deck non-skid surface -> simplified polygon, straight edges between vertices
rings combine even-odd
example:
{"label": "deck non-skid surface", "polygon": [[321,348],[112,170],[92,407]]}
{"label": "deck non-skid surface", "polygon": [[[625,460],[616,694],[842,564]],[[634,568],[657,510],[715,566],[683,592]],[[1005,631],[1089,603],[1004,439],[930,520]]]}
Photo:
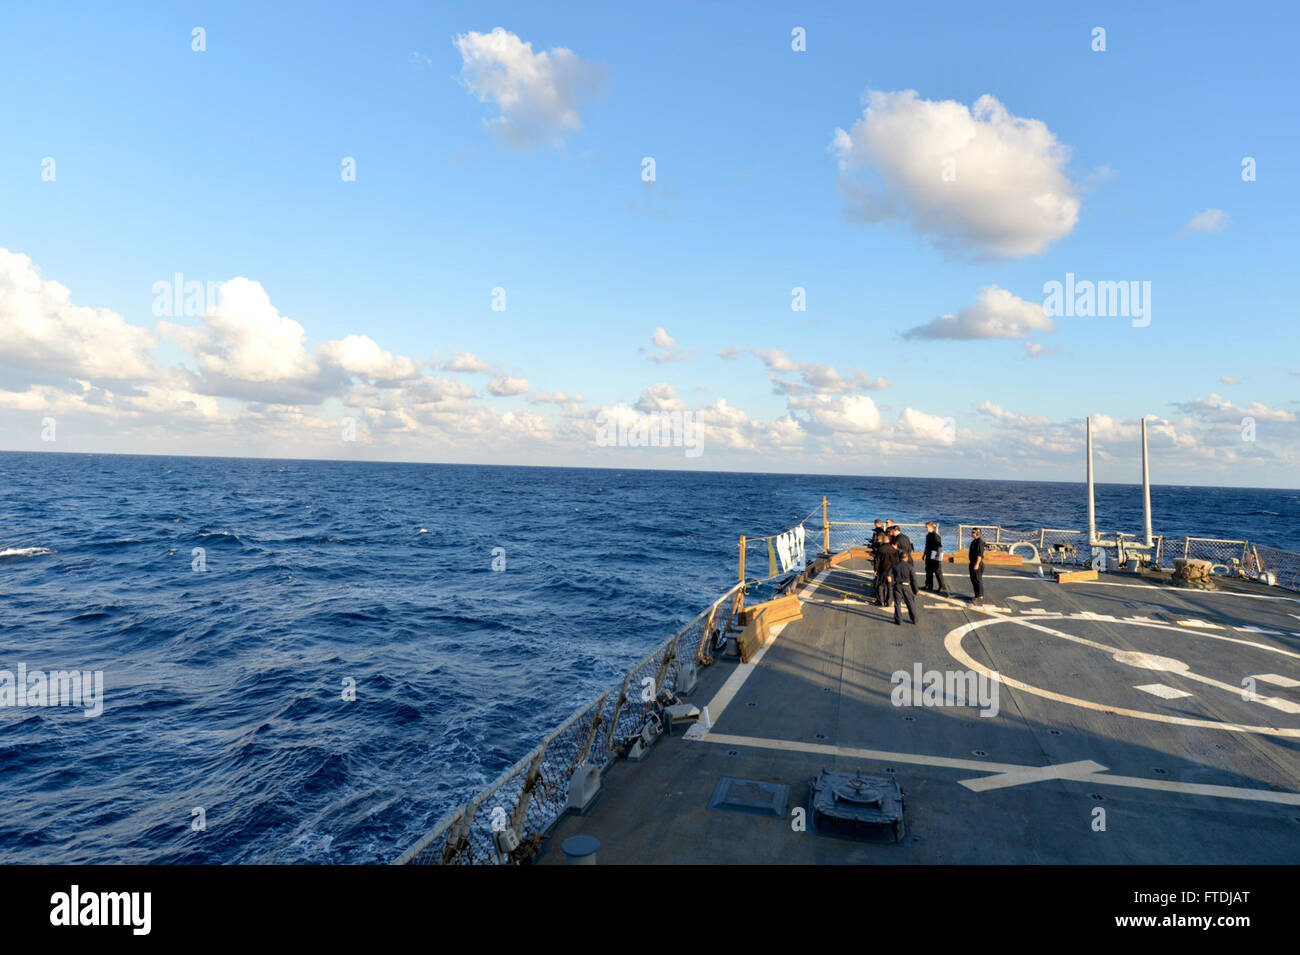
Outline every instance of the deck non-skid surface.
{"label": "deck non-skid surface", "polygon": [[[691,700],[709,704],[714,724],[703,740],[663,738],[643,763],[620,762],[605,775],[602,796],[585,816],[566,818],[551,835],[542,862],[564,862],[558,843],[578,832],[599,838],[601,863],[1300,863],[1300,600],[1250,583],[1212,592],[1178,589],[1125,574],[1102,574],[1099,581],[1062,585],[1029,569],[989,568],[984,607],[970,606],[964,573],[947,575],[958,591],[951,600],[921,592],[918,624],[894,625],[892,611],[871,605],[870,562],[849,561],[823,575],[820,586],[803,590],[803,619],[787,624],[754,665],[720,661],[706,670]],[[811,780],[822,768],[895,776],[906,796],[906,836],[897,844],[865,844],[800,827]],[[997,679],[995,701],[922,698],[928,705],[897,705],[895,673],[918,674],[958,674]],[[789,783],[791,789],[784,819],[707,807],[722,776]]]}

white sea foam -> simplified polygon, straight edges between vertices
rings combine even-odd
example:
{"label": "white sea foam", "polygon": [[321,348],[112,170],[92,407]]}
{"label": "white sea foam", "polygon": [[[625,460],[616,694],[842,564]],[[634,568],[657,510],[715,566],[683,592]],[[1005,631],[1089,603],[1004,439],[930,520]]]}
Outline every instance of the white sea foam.
{"label": "white sea foam", "polygon": [[52,549],[41,547],[26,547],[24,548],[14,548],[0,549],[0,558],[22,557],[43,555],[53,553]]}

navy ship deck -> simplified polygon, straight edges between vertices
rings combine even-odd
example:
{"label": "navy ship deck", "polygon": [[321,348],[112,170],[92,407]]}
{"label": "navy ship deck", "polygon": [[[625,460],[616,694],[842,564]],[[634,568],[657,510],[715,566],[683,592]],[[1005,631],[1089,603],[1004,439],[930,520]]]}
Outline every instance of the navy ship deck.
{"label": "navy ship deck", "polygon": [[[870,603],[871,562],[857,558],[830,568],[799,592],[803,618],[787,623],[749,665],[723,658],[703,670],[689,701],[708,708],[713,723],[702,739],[686,739],[684,725],[662,736],[642,762],[619,760],[604,774],[601,794],[583,815],[565,815],[547,835],[540,863],[564,864],[561,842],[578,833],[599,839],[599,864],[779,863],[788,864],[984,863],[1097,864],[1247,864],[1300,862],[1300,597],[1244,580],[1223,580],[1216,591],[1176,588],[1132,574],[1102,573],[1097,581],[1061,584],[1032,566],[987,568],[985,605],[971,606],[964,565],[944,564],[953,599],[920,591],[916,626]],[[796,808],[808,806],[810,782],[822,769],[894,777],[906,796],[905,833],[899,842],[861,841],[798,827]],[[979,706],[895,706],[893,673],[923,671],[993,671],[1000,675],[997,715],[981,716]],[[708,806],[721,777],[790,785],[779,815]],[[1254,680],[1253,698],[1242,696],[1246,678]]]}

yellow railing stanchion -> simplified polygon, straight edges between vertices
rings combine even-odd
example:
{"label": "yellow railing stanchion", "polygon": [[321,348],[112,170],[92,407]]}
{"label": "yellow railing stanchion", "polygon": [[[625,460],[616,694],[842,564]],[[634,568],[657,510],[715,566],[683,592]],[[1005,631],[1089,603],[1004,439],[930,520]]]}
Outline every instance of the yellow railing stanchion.
{"label": "yellow railing stanchion", "polygon": [[738,611],[742,611],[744,607],[745,559],[746,538],[742,535],[739,540],[739,574],[740,590]]}
{"label": "yellow railing stanchion", "polygon": [[828,555],[830,554],[829,531],[829,526],[827,512],[827,499],[824,495],[823,500],[823,529],[824,543],[823,550]]}

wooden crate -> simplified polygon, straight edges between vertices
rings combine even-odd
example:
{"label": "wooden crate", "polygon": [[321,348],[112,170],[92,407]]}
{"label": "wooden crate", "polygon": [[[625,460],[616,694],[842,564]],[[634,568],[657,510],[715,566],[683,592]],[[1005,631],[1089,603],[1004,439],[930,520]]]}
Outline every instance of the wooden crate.
{"label": "wooden crate", "polygon": [[1098,580],[1098,571],[1094,569],[1087,569],[1085,570],[1071,571],[1055,570],[1054,573],[1058,583],[1065,583],[1083,581],[1093,581]]}
{"label": "wooden crate", "polygon": [[[984,563],[988,565],[1011,566],[1021,566],[1024,562],[1023,556],[1010,554],[1004,551],[986,551],[984,555]],[[956,564],[969,564],[968,551],[962,550],[944,555],[943,561]]]}
{"label": "wooden crate", "polygon": [[771,635],[763,615],[759,614],[754,620],[745,627],[737,638],[737,642],[742,662],[749,663],[760,648],[770,641]]}
{"label": "wooden crate", "polygon": [[744,608],[739,615],[739,622],[742,627],[750,624],[761,613],[766,613],[768,626],[794,619],[799,619],[801,615],[801,604],[795,594],[788,595]]}
{"label": "wooden crate", "polygon": [[742,662],[748,663],[762,646],[773,640],[772,629],[777,625],[802,618],[801,605],[796,596],[792,594],[785,597],[779,598],[748,608],[740,615],[745,626],[737,640]]}

